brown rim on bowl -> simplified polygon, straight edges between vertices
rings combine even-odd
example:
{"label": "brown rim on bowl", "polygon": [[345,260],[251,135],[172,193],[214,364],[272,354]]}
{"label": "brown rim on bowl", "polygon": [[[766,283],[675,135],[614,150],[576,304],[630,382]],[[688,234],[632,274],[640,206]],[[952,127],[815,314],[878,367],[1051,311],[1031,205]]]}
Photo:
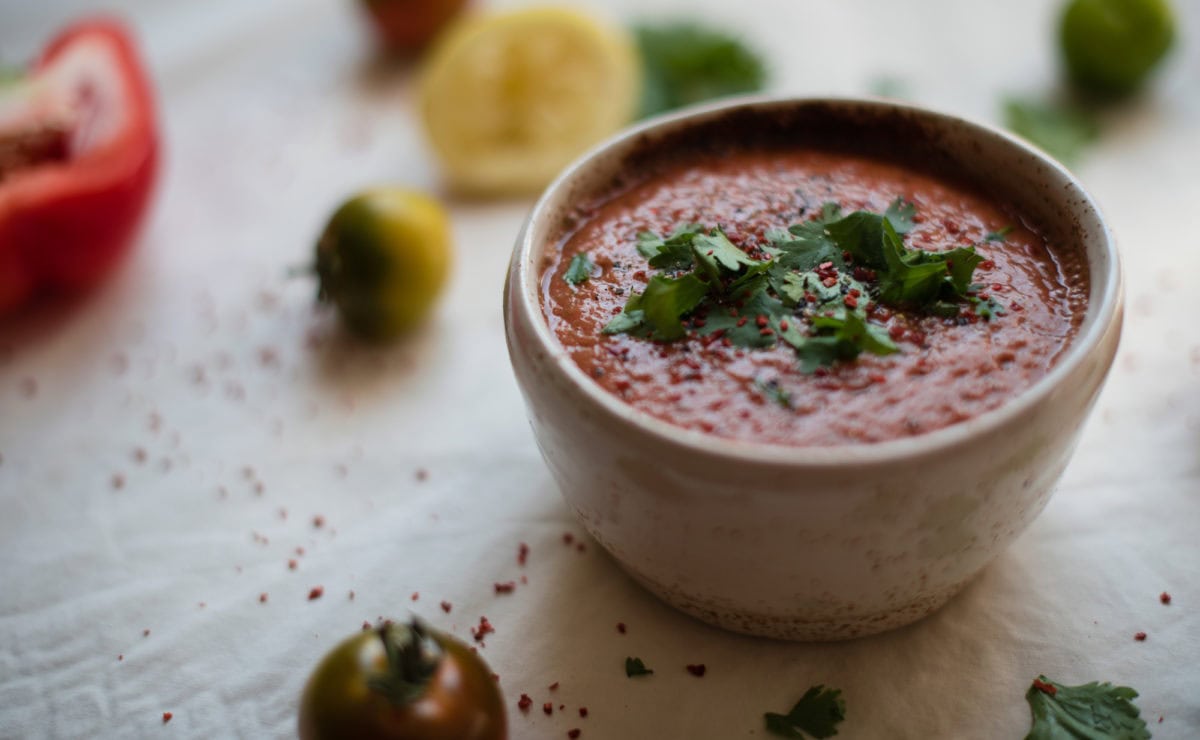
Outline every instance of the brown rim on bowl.
{"label": "brown rim on bowl", "polygon": [[[905,457],[942,452],[974,436],[986,434],[1045,398],[1077,367],[1110,329],[1121,303],[1122,277],[1114,240],[1093,198],[1067,169],[1021,139],[986,124],[906,104],[874,99],[753,96],[728,100],[658,117],[625,130],[582,155],[549,185],[530,212],[514,252],[509,279],[516,278],[516,288],[523,310],[531,312],[536,337],[555,365],[596,409],[626,421],[661,442],[716,457],[751,463],[829,467],[883,463]],[[787,121],[797,117],[811,122],[831,116],[825,127],[837,138],[849,141],[853,132],[839,126],[848,122],[869,123],[882,130],[890,123],[906,122],[926,137],[924,155],[942,157],[957,171],[977,175],[963,160],[970,156],[984,156],[981,140],[1001,147],[1005,156],[1021,159],[1022,166],[1036,170],[1047,187],[1065,188],[1078,213],[1073,223],[1065,227],[1040,218],[1060,239],[1064,227],[1083,251],[1090,275],[1087,311],[1077,333],[1048,374],[1000,406],[959,423],[914,436],[862,445],[794,446],[726,438],[718,449],[708,443],[715,435],[676,426],[656,418],[609,394],[579,369],[553,335],[545,319],[540,299],[540,257],[556,242],[549,224],[562,216],[561,203],[582,188],[594,193],[601,188],[587,188],[588,176],[605,175],[609,181],[624,177],[614,162],[627,164],[654,149],[654,144],[670,136],[686,139],[691,132],[696,145],[704,146],[703,136],[724,127],[728,130],[731,116],[769,129],[772,114],[778,130],[755,133],[775,138],[787,134]],[[1011,200],[1025,206],[1038,194],[1032,193]],[[1009,182],[1008,191],[1018,189],[1019,183]],[[607,168],[596,165],[611,160]]]}

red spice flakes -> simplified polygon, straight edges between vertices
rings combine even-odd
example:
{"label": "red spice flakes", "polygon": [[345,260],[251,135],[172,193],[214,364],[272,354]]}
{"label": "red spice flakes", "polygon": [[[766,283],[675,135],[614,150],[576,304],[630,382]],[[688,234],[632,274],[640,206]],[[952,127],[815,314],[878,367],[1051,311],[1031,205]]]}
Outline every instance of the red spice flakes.
{"label": "red spice flakes", "polygon": [[1159,598],[1160,602],[1164,605],[1170,605],[1172,598],[1169,593],[1164,591],[1160,594]]}
{"label": "red spice flakes", "polygon": [[699,677],[703,677],[706,672],[706,664],[689,664],[685,667],[687,671],[694,676]]}
{"label": "red spice flakes", "polygon": [[780,330],[786,332],[789,328],[789,322],[786,320],[782,320],[779,324]]}
{"label": "red spice flakes", "polygon": [[511,594],[515,589],[517,584],[513,581],[509,581],[507,582],[500,582],[494,583],[494,590],[495,594]]}
{"label": "red spice flakes", "polygon": [[573,740],[581,736],[581,730],[577,728],[573,728],[567,732],[567,736]]}
{"label": "red spice flakes", "polygon": [[321,515],[317,514],[313,519],[313,527],[318,529],[322,528],[325,524],[325,518]]}
{"label": "red spice flakes", "polygon": [[858,299],[853,295],[847,294],[849,295],[844,296],[843,301],[846,306],[850,308],[856,308],[858,304]]}
{"label": "red spice flakes", "polygon": [[526,543],[520,542],[518,546],[517,562],[519,566],[523,566],[526,564],[530,549]]}
{"label": "red spice flakes", "polygon": [[487,635],[495,632],[494,628],[485,616],[481,616],[478,627],[472,628],[470,631],[476,642],[482,643],[484,637]]}
{"label": "red spice flakes", "polygon": [[261,592],[258,598],[259,602],[264,604],[268,602],[268,592]]}
{"label": "red spice flakes", "polygon": [[545,702],[542,707],[543,711],[546,715],[551,715],[553,712],[553,704],[550,702]]}
{"label": "red spice flakes", "polygon": [[526,713],[532,705],[532,700],[526,693],[522,693],[517,703],[519,710]]}
{"label": "red spice flakes", "polygon": [[738,327],[742,327],[743,326],[747,323],[748,319],[747,317],[741,317],[737,322],[736,326]]}
{"label": "red spice flakes", "polygon": [[35,378],[27,377],[22,380],[20,384],[20,393],[24,398],[29,399],[36,397],[38,389],[38,384]]}
{"label": "red spice flakes", "polygon": [[617,631],[621,634],[626,634],[627,630],[627,625],[623,622],[618,622],[616,626]]}
{"label": "red spice flakes", "polygon": [[117,659],[118,659],[119,662],[123,661],[123,654],[119,654]]}
{"label": "red spice flakes", "polygon": [[321,598],[323,594],[324,590],[322,586],[316,586],[311,588],[308,596],[308,600],[311,601]]}
{"label": "red spice flakes", "polygon": [[364,620],[361,626],[361,630],[365,632],[365,631],[369,631],[372,627],[369,621]]}
{"label": "red spice flakes", "polygon": [[586,551],[586,546],[584,542],[578,542],[575,547],[578,552],[582,552]]}
{"label": "red spice flakes", "polygon": [[297,556],[304,556],[306,551],[304,547],[300,546],[297,546],[294,551]]}
{"label": "red spice flakes", "polygon": [[441,609],[447,614],[451,612],[452,606],[451,602],[447,601],[441,601],[440,604]]}
{"label": "red spice flakes", "polygon": [[562,540],[564,544],[569,545],[574,542],[574,535],[570,532],[565,532],[562,536]]}
{"label": "red spice flakes", "polygon": [[151,629],[147,628],[143,630],[143,637],[148,637],[151,633]]}
{"label": "red spice flakes", "polygon": [[557,681],[548,686],[548,690],[554,692],[552,691],[557,691],[560,685]]}
{"label": "red spice flakes", "polygon": [[165,724],[171,721],[173,717],[173,712],[162,712],[162,723]]}
{"label": "red spice flakes", "polygon": [[256,481],[253,486],[253,490],[256,495],[261,496],[265,491],[265,485],[260,481]]}
{"label": "red spice flakes", "polygon": [[352,601],[354,600],[356,595],[354,590],[350,590],[348,593],[348,600]]}
{"label": "red spice flakes", "polygon": [[1147,633],[1142,631],[1138,631],[1140,632],[1135,633],[1134,638],[1136,641],[1143,642],[1147,639]]}
{"label": "red spice flakes", "polygon": [[1051,696],[1055,696],[1057,692],[1057,688],[1053,685],[1049,683],[1041,681],[1040,679],[1034,678],[1032,686],[1036,689]]}
{"label": "red spice flakes", "polygon": [[298,561],[295,559],[289,559],[287,562],[287,567],[291,570],[296,570],[298,566]]}
{"label": "red spice flakes", "polygon": [[125,476],[119,473],[117,473],[112,475],[111,482],[111,487],[115,490],[119,490],[124,488],[125,482]]}
{"label": "red spice flakes", "polygon": [[420,594],[419,596],[419,592],[413,592],[410,597],[411,601],[415,602],[419,600]]}
{"label": "red spice flakes", "polygon": [[578,711],[581,718],[586,718],[588,715],[588,711],[587,707],[580,707]]}
{"label": "red spice flakes", "polygon": [[136,464],[144,464],[149,456],[147,452],[142,446],[134,449],[132,457]]}
{"label": "red spice flakes", "polygon": [[425,468],[420,468],[415,471],[415,477],[418,482],[423,482],[427,480],[429,476],[429,472]]}
{"label": "red spice flakes", "polygon": [[760,327],[764,327],[768,326],[768,316],[760,314],[755,317],[756,325]]}

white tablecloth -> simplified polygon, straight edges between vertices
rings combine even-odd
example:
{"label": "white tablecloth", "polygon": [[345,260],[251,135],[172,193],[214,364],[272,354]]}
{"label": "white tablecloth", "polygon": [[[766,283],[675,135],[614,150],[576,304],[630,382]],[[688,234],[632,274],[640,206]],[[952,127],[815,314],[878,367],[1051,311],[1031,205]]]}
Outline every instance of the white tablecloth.
{"label": "white tablecloth", "polygon": [[[1129,311],[1121,352],[1074,460],[1047,510],[1014,547],[942,611],[905,630],[842,644],[790,644],[730,635],[678,614],[635,585],[589,540],[583,552],[562,543],[564,532],[581,537],[538,456],[506,357],[499,296],[511,244],[531,201],[451,201],[458,261],[439,313],[418,335],[387,350],[343,341],[330,317],[313,311],[313,284],[285,277],[288,266],[304,264],[328,212],[353,189],[381,181],[437,190],[436,170],[412,114],[412,70],[375,62],[358,10],[347,0],[218,0],[204,2],[114,1],[139,30],[160,90],[167,156],[156,207],[135,254],[103,288],[75,306],[43,309],[0,327],[0,737],[284,737],[294,733],[300,688],[320,655],[366,621],[415,613],[463,638],[484,614],[497,629],[481,652],[502,680],[514,738],[562,738],[575,727],[587,738],[763,738],[762,712],[784,711],[813,683],[842,688],[847,703],[846,738],[1019,738],[1029,726],[1024,691],[1039,672],[1068,684],[1102,679],[1133,686],[1157,739],[1200,737],[1200,153],[1200,5],[1179,1],[1183,39],[1165,73],[1137,103],[1105,114],[1103,138],[1077,170],[1106,209],[1124,250]],[[1054,89],[1053,2],[681,2],[624,0],[603,5],[612,18],[693,13],[741,31],[771,58],[776,92],[865,94],[880,77],[900,79],[917,102],[995,121],[1004,92],[1035,94]],[[60,22],[93,3],[0,1],[0,51],[10,63],[31,54]],[[639,656],[657,672],[645,680],[624,677],[624,657]],[[536,701],[528,716],[514,707],[521,692]],[[516,579],[515,593],[497,596],[492,584]],[[520,541],[531,548],[525,568],[516,561]],[[708,666],[703,679],[684,671],[691,662]]]}

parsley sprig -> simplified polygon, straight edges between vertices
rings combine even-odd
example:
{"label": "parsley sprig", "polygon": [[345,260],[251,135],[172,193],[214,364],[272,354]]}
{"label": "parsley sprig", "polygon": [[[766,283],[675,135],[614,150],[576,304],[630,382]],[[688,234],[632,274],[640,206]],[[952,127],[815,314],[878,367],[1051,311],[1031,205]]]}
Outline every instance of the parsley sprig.
{"label": "parsley sprig", "polygon": [[787,714],[765,713],[764,718],[767,730],[773,734],[789,738],[828,738],[837,734],[836,726],[845,719],[845,703],[841,696],[841,690],[825,688],[822,684],[810,688],[792,708]]}
{"label": "parsley sprig", "polygon": [[1131,701],[1139,695],[1134,689],[1105,682],[1092,682],[1078,686],[1065,686],[1051,681],[1044,676],[1038,676],[1026,693],[1032,716],[1032,724],[1026,740],[1075,740],[1079,738],[1093,738],[1097,740],[1148,740],[1151,736],[1137,706]]}
{"label": "parsley sprig", "polygon": [[765,233],[765,242],[748,252],[733,244],[721,229],[685,223],[666,236],[644,231],[637,236],[637,250],[658,273],[650,278],[643,292],[631,295],[622,311],[602,329],[605,334],[625,333],[661,342],[680,340],[691,331],[700,336],[718,335],[741,348],[771,348],[782,340],[795,350],[803,372],[857,358],[863,351],[881,356],[900,351],[884,327],[870,320],[869,309],[875,302],[953,318],[965,304],[980,318],[988,320],[1004,311],[994,299],[980,297],[971,277],[982,259],[971,246],[936,252],[906,248],[902,236],[915,228],[915,207],[899,197],[881,214],[862,210],[843,215],[838,204],[826,203],[815,219]]}

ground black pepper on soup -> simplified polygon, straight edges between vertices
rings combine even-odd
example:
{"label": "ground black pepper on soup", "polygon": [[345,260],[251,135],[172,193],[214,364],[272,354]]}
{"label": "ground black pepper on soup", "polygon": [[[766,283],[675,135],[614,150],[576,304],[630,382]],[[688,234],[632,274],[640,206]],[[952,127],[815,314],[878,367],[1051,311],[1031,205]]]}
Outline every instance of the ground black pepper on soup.
{"label": "ground black pepper on soup", "polygon": [[872,443],[934,431],[996,408],[1044,376],[1063,353],[1080,325],[1089,288],[1082,254],[1048,240],[1016,210],[964,184],[901,164],[852,154],[802,149],[733,152],[675,163],[606,195],[579,212],[575,228],[547,253],[541,281],[543,310],[551,329],[578,367],[605,391],[668,423],[729,438],[788,445],[818,446]]}

